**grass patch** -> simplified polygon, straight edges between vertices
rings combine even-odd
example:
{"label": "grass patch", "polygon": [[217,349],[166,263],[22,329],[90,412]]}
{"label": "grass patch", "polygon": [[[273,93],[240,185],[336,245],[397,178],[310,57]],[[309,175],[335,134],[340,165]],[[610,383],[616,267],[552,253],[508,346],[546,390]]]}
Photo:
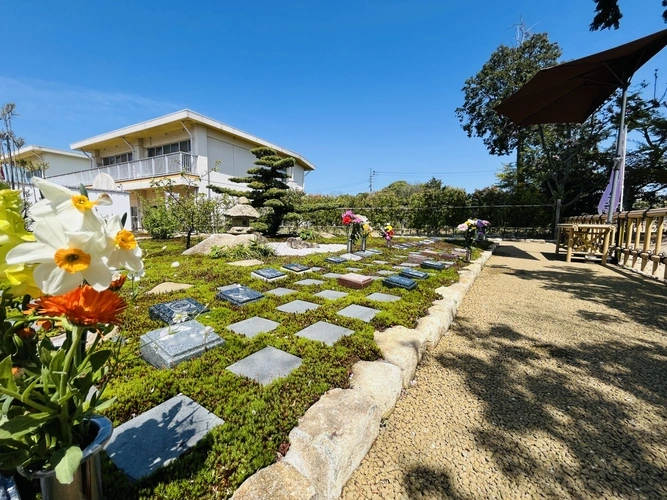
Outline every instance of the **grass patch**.
{"label": "grass patch", "polygon": [[[227,498],[251,474],[275,461],[277,452],[306,410],[329,389],[348,387],[351,368],[357,360],[377,360],[381,355],[373,340],[373,333],[398,324],[412,329],[437,297],[434,290],[458,280],[456,268],[434,272],[414,290],[388,289],[378,280],[364,290],[343,289],[333,279],[320,286],[300,286],[293,283],[308,277],[319,278],[318,273],[292,274],[277,283],[268,283],[250,277],[251,271],[264,267],[278,268],[291,261],[324,268],[322,272],[347,273],[346,267],[368,268],[361,273],[372,274],[404,261],[397,256],[407,254],[406,250],[384,249],[383,240],[377,239],[368,244],[384,251],[377,258],[391,264],[364,266],[373,259],[336,265],[325,262],[326,254],[313,254],[302,257],[280,257],[262,253],[263,266],[232,267],[226,262],[249,257],[248,250],[217,252],[215,259],[202,255],[181,256],[184,246],[181,240],[143,242],[147,275],[138,283],[140,291],[125,313],[122,334],[128,341],[123,345],[121,366],[108,386],[108,395],[118,399],[106,413],[116,426],[180,393],[185,394],[224,420],[225,424],[215,429],[196,448],[150,477],[131,485],[105,456],[104,463],[104,490],[107,498],[194,499]],[[211,326],[226,342],[223,347],[212,349],[199,358],[182,363],[173,369],[155,369],[140,358],[139,337],[149,331],[165,325],[148,317],[148,307],[158,303],[191,296],[211,309],[197,318],[202,324]],[[265,387],[226,371],[225,367],[261,349],[267,344],[303,358],[303,365],[290,375]],[[270,295],[258,302],[239,308],[215,299],[216,287],[239,282],[263,293],[278,286],[296,289],[296,293],[281,297]],[[331,346],[297,337],[296,332],[320,320],[352,329],[356,332]],[[233,333],[224,327],[255,315],[281,323],[275,331],[249,338]],[[364,305],[382,310],[369,324],[337,315],[338,311],[350,304]],[[318,303],[321,308],[298,315],[279,312],[275,307],[296,299]],[[191,289],[159,296],[142,293],[165,281],[193,284]],[[312,295],[325,288],[349,292],[347,297],[332,302]],[[392,303],[371,302],[365,296],[380,291],[401,296],[402,300]],[[439,242],[429,248],[451,249],[451,245]],[[125,296],[129,300],[131,290],[126,284]]]}

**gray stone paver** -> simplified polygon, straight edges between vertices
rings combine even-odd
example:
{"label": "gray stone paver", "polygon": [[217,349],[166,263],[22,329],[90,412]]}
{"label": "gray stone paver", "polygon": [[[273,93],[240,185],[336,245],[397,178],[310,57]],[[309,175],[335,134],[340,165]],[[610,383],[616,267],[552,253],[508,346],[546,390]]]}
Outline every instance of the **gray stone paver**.
{"label": "gray stone paver", "polygon": [[274,321],[273,321],[256,316],[227,326],[226,328],[234,332],[245,336],[251,338],[260,333],[269,332],[277,328],[280,324]]}
{"label": "gray stone paver", "polygon": [[271,294],[277,296],[282,296],[297,292],[296,291],[296,290],[291,289],[282,287],[279,287],[272,290],[270,290],[265,293]]}
{"label": "gray stone paver", "polygon": [[342,298],[350,294],[347,294],[349,293],[332,290],[325,290],[318,293],[314,294],[314,296],[321,297],[330,300],[336,300],[340,298]]}
{"label": "gray stone paver", "polygon": [[161,467],[167,465],[193,446],[215,427],[225,422],[185,395],[180,394],[172,398],[115,428],[111,438],[106,446],[106,452],[114,463],[134,482],[151,474]]}
{"label": "gray stone paver", "polygon": [[303,313],[309,310],[313,310],[321,307],[317,304],[301,300],[295,300],[277,307],[276,309],[282,312],[293,313]]}
{"label": "gray stone paver", "polygon": [[330,272],[330,273],[323,274],[322,277],[328,278],[331,279],[336,279],[341,276],[343,274]]}
{"label": "gray stone paver", "polygon": [[356,319],[360,319],[365,322],[370,322],[376,314],[380,312],[379,310],[363,306],[352,304],[338,312],[339,315],[347,317]]}
{"label": "gray stone paver", "polygon": [[395,302],[401,300],[401,297],[394,295],[377,292],[367,296],[367,299],[380,302]]}
{"label": "gray stone paver", "polygon": [[349,329],[328,323],[323,321],[320,321],[312,325],[311,325],[296,333],[297,336],[323,342],[327,345],[331,346],[339,339],[343,336],[351,335],[355,332]]}
{"label": "gray stone paver", "polygon": [[592,263],[564,263],[564,257],[554,260],[554,244],[503,242],[463,299],[454,324],[433,350],[427,350],[410,389],[402,397],[366,458],[345,486],[341,499],[487,499],[560,498],[602,499],[667,498],[667,485],[665,481],[667,429],[661,424],[667,403],[667,381],[664,375],[667,347],[667,296],[664,285]]}
{"label": "gray stone paver", "polygon": [[324,281],[315,279],[306,279],[295,282],[294,284],[303,286],[316,285],[320,285],[324,283]]}
{"label": "gray stone paver", "polygon": [[286,376],[301,365],[302,361],[299,357],[290,354],[271,346],[267,346],[261,350],[227,367],[228,370],[237,375],[248,377],[264,385],[268,384],[275,380]]}

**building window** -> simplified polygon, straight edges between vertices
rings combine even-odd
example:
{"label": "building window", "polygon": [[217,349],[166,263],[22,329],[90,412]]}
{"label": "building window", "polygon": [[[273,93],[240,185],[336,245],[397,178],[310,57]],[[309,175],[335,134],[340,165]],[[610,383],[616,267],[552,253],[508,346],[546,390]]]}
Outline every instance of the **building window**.
{"label": "building window", "polygon": [[123,163],[132,161],[133,157],[131,151],[130,153],[126,153],[118,155],[103,158],[103,165],[106,166],[113,165],[119,163]]}
{"label": "building window", "polygon": [[183,141],[165,145],[155,147],[147,148],[147,157],[151,157],[163,155],[180,152],[191,152],[191,140],[187,140]]}

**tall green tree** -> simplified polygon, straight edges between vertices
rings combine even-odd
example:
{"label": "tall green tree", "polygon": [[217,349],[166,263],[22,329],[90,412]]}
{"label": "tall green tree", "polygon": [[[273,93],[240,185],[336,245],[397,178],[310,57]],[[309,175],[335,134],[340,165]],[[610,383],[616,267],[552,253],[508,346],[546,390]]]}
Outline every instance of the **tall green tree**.
{"label": "tall green tree", "polygon": [[[596,6],[595,9],[595,15],[593,20],[589,27],[591,31],[594,31],[613,28],[618,29],[620,24],[620,20],[623,16],[618,5],[618,0],[593,0]],[[662,14],[663,21],[667,22],[667,9]],[[667,7],[667,0],[662,0],[660,4],[664,7]]]}
{"label": "tall green tree", "polygon": [[259,219],[250,225],[256,230],[265,234],[274,235],[278,232],[283,220],[287,214],[294,212],[294,207],[289,201],[287,195],[290,189],[284,180],[289,177],[287,171],[295,165],[295,159],[291,157],[283,158],[279,156],[275,150],[267,147],[261,147],[250,150],[257,159],[254,163],[258,167],[249,169],[246,177],[238,177],[229,179],[233,182],[246,184],[251,190],[250,192],[239,191],[210,186],[214,191],[229,194],[233,196],[247,196],[251,201],[251,205],[259,211],[261,215]]}
{"label": "tall green tree", "polygon": [[496,112],[493,107],[518,90],[540,69],[557,64],[561,54],[559,44],[549,41],[547,33],[526,34],[522,37],[517,46],[513,47],[502,44],[495,50],[479,72],[474,76],[467,79],[462,90],[464,94],[464,104],[455,110],[462,127],[469,137],[480,137],[491,154],[504,156],[516,151],[517,174],[521,184],[523,172],[523,150],[528,139],[535,131],[514,125],[510,120]]}

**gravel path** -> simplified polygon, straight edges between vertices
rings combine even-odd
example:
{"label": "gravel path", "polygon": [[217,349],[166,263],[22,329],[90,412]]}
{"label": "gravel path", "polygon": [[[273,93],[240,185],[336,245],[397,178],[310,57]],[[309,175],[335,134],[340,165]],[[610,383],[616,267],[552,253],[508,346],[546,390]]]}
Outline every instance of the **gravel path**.
{"label": "gravel path", "polygon": [[630,273],[581,261],[568,264],[553,255],[553,244],[503,242],[491,258],[465,298],[449,335],[424,356],[412,388],[405,392],[365,460],[346,485],[341,499],[439,499],[590,498],[667,499],[667,287]]}

